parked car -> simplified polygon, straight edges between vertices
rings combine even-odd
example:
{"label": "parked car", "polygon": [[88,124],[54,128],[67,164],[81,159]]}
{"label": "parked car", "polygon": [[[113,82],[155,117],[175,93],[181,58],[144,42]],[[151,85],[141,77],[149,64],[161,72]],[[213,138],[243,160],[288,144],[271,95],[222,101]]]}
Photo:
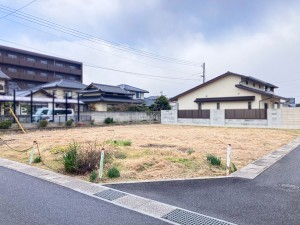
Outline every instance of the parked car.
{"label": "parked car", "polygon": [[53,110],[48,108],[39,108],[33,116],[33,120],[34,122],[38,122],[41,120],[46,120],[50,122],[53,122],[53,115],[54,113],[54,122],[65,122],[65,116],[67,112],[68,119],[74,120],[74,111],[75,110],[71,109],[55,108],[53,113]]}

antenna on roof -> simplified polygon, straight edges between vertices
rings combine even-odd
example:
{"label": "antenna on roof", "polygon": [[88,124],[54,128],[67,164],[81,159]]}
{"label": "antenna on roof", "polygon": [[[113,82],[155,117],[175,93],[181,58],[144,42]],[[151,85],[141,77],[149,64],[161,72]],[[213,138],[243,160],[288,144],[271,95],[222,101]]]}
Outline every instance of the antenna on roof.
{"label": "antenna on roof", "polygon": [[201,76],[203,79],[203,83],[205,83],[205,61],[202,65],[201,63],[201,66],[203,70],[203,72]]}

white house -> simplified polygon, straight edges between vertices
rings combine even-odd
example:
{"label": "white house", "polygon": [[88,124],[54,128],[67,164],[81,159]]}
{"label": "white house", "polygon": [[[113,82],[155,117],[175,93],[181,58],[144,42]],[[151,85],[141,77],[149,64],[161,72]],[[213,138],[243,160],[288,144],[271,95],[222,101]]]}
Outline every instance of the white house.
{"label": "white house", "polygon": [[269,109],[280,108],[282,103],[287,99],[277,95],[275,95],[275,89],[279,87],[272,84],[250,76],[247,76],[234,73],[228,71],[228,72],[184,92],[170,99],[172,102],[177,102],[179,110],[188,110],[221,109],[264,109],[271,108]]}

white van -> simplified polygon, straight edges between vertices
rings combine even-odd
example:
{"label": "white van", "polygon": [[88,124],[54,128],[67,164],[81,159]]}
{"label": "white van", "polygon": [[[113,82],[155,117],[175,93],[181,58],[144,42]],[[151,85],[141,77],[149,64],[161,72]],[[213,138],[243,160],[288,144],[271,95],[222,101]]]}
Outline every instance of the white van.
{"label": "white van", "polygon": [[[48,108],[39,108],[33,116],[33,120],[34,122],[38,122],[41,120],[46,120],[50,122],[53,122],[53,110]],[[68,120],[74,120],[74,110],[72,109],[66,109],[68,110],[61,108],[55,108],[54,111],[54,122],[65,122],[65,116],[67,111]]]}

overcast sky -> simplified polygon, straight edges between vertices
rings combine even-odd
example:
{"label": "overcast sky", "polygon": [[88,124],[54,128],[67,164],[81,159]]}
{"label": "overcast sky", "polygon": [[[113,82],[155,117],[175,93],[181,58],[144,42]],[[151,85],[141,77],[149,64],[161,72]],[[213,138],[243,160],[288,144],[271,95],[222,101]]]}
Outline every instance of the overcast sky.
{"label": "overcast sky", "polygon": [[[149,52],[161,56],[199,63],[196,67],[168,62],[126,52],[107,46],[95,39],[93,41],[87,40],[41,26],[17,17],[18,13],[8,15],[7,7],[17,10],[32,0],[0,0],[0,44],[48,54],[83,62],[85,64],[157,76],[162,77],[153,77],[128,74],[84,66],[84,83],[88,84],[92,82],[115,85],[123,83],[149,90],[150,95],[158,95],[162,92],[169,98],[201,83],[200,73],[202,72],[201,63],[206,62],[206,75],[208,80],[229,71],[258,78],[279,86],[277,94],[287,97],[295,97],[300,101],[300,1],[258,0],[151,0],[37,0],[20,11],[90,35],[132,48]],[[180,78],[184,80],[167,79],[163,77]]]}

